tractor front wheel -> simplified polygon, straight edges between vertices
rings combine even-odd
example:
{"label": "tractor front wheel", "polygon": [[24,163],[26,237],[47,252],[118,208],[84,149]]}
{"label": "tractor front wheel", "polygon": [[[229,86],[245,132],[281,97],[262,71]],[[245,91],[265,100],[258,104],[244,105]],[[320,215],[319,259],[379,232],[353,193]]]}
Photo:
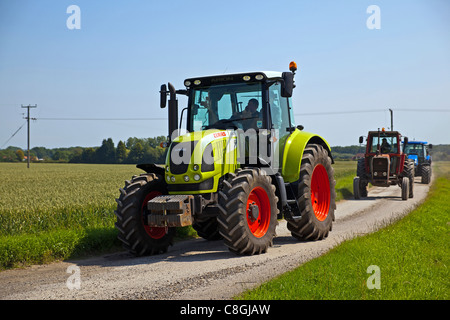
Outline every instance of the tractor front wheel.
{"label": "tractor front wheel", "polygon": [[408,177],[403,177],[402,179],[401,188],[401,192],[402,200],[407,200],[409,196],[409,192],[410,186],[409,187],[410,181]]}
{"label": "tractor front wheel", "polygon": [[272,243],[275,233],[275,229],[278,223],[277,220],[278,210],[277,205],[278,199],[275,193],[275,187],[272,183],[270,176],[267,176],[263,170],[256,168],[240,170],[235,173],[230,175],[228,179],[223,182],[224,187],[219,193],[219,211],[218,221],[219,231],[223,238],[225,244],[229,250],[238,254],[245,254],[250,255],[264,253]]}
{"label": "tractor front wheel", "polygon": [[175,232],[175,228],[163,227],[150,227],[143,221],[148,213],[147,202],[153,198],[160,195],[167,194],[166,186],[163,178],[155,174],[151,173],[149,174],[143,174],[136,176],[130,181],[126,181],[125,187],[120,189],[120,197],[116,200],[118,204],[116,212],[117,220],[115,225],[119,232],[118,237],[128,251],[137,256],[156,254],[166,252],[173,239]]}

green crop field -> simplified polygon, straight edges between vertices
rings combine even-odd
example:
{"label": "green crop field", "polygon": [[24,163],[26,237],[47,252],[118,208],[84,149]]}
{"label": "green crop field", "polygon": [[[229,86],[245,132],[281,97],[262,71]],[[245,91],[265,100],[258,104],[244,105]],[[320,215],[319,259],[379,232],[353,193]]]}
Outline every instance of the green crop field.
{"label": "green crop field", "polygon": [[[117,234],[114,225],[116,219],[114,212],[116,205],[115,199],[119,194],[118,189],[124,186],[124,181],[129,180],[132,176],[144,172],[132,165],[60,164],[32,164],[29,170],[24,163],[0,163],[0,269],[10,268],[19,265],[48,262],[57,259],[64,259],[78,255],[103,252],[120,248],[120,244],[116,239]],[[351,192],[351,182],[356,169],[356,162],[341,161],[334,165],[337,184],[338,199],[348,196]],[[180,237],[196,235],[191,227],[178,230]]]}

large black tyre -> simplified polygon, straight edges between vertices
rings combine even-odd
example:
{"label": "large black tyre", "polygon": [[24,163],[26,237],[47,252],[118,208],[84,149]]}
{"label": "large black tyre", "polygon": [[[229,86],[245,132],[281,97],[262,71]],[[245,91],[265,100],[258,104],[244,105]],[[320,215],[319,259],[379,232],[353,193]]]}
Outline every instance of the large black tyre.
{"label": "large black tyre", "polygon": [[410,159],[405,159],[404,168],[402,176],[405,177],[407,177],[409,181],[409,189],[408,196],[409,198],[413,198],[414,194],[414,181],[415,175],[414,160]]}
{"label": "large black tyre", "polygon": [[368,196],[368,192],[367,188],[368,182],[366,178],[365,164],[365,160],[363,157],[362,159],[358,159],[357,166],[357,171],[356,176],[360,177],[359,186],[359,197],[366,197]]}
{"label": "large black tyre", "polygon": [[212,241],[223,239],[219,232],[217,218],[213,217],[214,218],[210,218],[202,220],[196,220],[193,224],[192,226],[196,231],[199,236],[207,240]]}
{"label": "large black tyre", "polygon": [[334,221],[334,214],[336,207],[336,196],[335,187],[334,170],[331,165],[331,159],[328,155],[327,151],[320,145],[312,144],[308,144],[304,151],[301,163],[297,202],[300,210],[301,219],[297,220],[288,220],[287,226],[293,236],[300,240],[320,240],[326,238],[332,229],[332,221]]}
{"label": "large black tyre", "polygon": [[218,218],[219,231],[223,238],[226,246],[234,253],[245,255],[250,255],[264,253],[272,243],[275,233],[275,229],[278,223],[277,220],[278,210],[277,206],[278,198],[275,194],[275,187],[272,183],[271,178],[262,170],[258,168],[243,169],[238,169],[235,174],[230,174],[228,178],[223,181],[223,188],[219,193],[219,214]]}
{"label": "large black tyre", "polygon": [[158,195],[167,194],[166,185],[163,178],[158,175],[151,173],[134,176],[132,180],[125,182],[125,187],[120,189],[120,196],[116,200],[118,204],[116,212],[117,220],[115,225],[119,232],[118,239],[122,242],[125,249],[137,256],[156,254],[167,252],[168,247],[172,245],[172,241],[175,234],[175,228],[152,228],[144,224],[143,218],[147,208],[146,206],[147,202]]}
{"label": "large black tyre", "polygon": [[401,189],[401,194],[402,200],[407,200],[409,196],[409,185],[410,181],[407,176],[402,178]]}
{"label": "large black tyre", "polygon": [[355,200],[359,200],[361,198],[360,191],[360,177],[358,176],[353,178],[353,192],[354,198]]}
{"label": "large black tyre", "polygon": [[421,183],[424,184],[429,184],[431,180],[431,173],[432,175],[431,166],[429,165],[422,165],[421,168]]}

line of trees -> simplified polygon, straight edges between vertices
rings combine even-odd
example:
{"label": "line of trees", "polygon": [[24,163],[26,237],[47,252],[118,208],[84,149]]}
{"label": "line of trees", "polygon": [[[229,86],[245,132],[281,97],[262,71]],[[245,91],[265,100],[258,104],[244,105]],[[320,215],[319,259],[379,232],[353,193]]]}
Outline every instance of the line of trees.
{"label": "line of trees", "polygon": [[[131,137],[125,141],[119,141],[116,146],[111,138],[104,139],[99,147],[77,147],[48,149],[44,147],[35,147],[30,150],[31,160],[34,161],[57,162],[83,163],[118,164],[157,163],[161,164],[165,162],[165,155],[166,149],[160,147],[161,143],[166,141],[166,137],[162,136],[152,138],[141,138]],[[355,159],[356,154],[365,152],[364,147],[358,146],[335,146],[331,148],[335,160],[350,160]],[[17,162],[24,161],[26,156],[26,152],[19,148],[11,146],[0,151],[0,162]],[[434,161],[450,161],[450,145],[433,145],[431,152]]]}
{"label": "line of trees", "polygon": [[[111,138],[104,139],[99,147],[77,147],[48,149],[44,147],[35,147],[30,150],[30,156],[32,161],[58,162],[81,163],[118,164],[157,163],[164,163],[166,149],[160,147],[161,143],[166,141],[166,137],[162,136],[152,138],[141,138],[131,137],[125,141],[119,141],[116,146]],[[25,160],[25,155],[22,149],[15,147],[9,147],[0,151],[0,162],[16,162]]]}

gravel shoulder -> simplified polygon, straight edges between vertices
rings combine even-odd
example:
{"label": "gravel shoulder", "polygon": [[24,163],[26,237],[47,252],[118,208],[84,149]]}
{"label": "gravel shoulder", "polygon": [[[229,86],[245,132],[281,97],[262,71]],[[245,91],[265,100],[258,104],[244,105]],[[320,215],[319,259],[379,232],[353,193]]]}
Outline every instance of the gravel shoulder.
{"label": "gravel shoulder", "polygon": [[[286,221],[282,220],[277,228],[277,236],[266,254],[251,256],[237,256],[229,251],[220,240],[211,242],[201,239],[194,239],[177,243],[165,254],[154,256],[136,258],[125,252],[120,252],[82,260],[67,261],[0,272],[0,299],[71,299],[176,299],[191,300],[229,299],[247,289],[252,288],[278,275],[295,268],[304,263],[325,253],[345,240],[372,232],[404,216],[424,200],[429,190],[429,185],[419,184],[420,178],[416,178],[414,198],[402,202],[399,187],[395,186],[387,188],[372,188],[369,193],[369,197],[361,200],[347,200],[338,202],[332,231],[325,240],[313,242],[299,242],[292,237],[286,226]],[[73,279],[79,274],[80,284],[79,289],[73,287]]]}

